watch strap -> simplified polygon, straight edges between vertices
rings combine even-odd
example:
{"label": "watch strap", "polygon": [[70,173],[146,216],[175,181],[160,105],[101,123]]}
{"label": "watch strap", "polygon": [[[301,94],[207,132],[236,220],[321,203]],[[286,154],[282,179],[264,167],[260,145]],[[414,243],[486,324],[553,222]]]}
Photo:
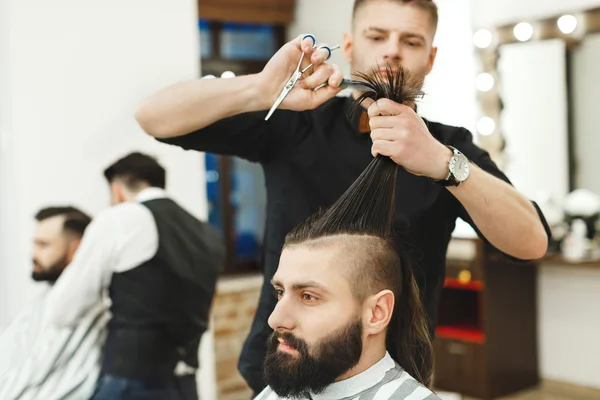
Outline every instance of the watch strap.
{"label": "watch strap", "polygon": [[[448,175],[446,179],[438,180],[433,179],[429,178],[432,182],[445,187],[450,186],[458,186],[462,183],[456,179],[449,166],[448,171]],[[452,157],[448,161],[448,167],[450,164],[450,162],[454,156],[462,154],[461,152],[454,147],[449,145],[445,146],[450,149],[453,153]]]}

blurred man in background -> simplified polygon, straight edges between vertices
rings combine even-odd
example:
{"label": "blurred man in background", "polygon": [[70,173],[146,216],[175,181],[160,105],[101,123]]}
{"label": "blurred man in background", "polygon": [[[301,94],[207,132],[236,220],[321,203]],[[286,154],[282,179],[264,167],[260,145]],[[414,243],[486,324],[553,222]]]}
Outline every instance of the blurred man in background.
{"label": "blurred man in background", "polygon": [[32,257],[33,266],[32,277],[35,281],[47,283],[47,287],[31,306],[24,310],[0,336],[0,398],[4,400],[29,399],[43,399],[47,400],[70,399],[76,400],[89,398],[93,393],[100,370],[101,352],[105,337],[105,328],[108,317],[107,307],[101,302],[90,308],[74,326],[58,329],[48,326],[45,322],[47,318],[47,300],[56,282],[73,259],[91,218],[82,211],[69,206],[43,208],[34,216],[37,221]]}
{"label": "blurred man in background", "polygon": [[165,190],[166,182],[166,170],[152,157],[139,153],[132,153],[117,161],[104,171],[111,193],[112,207],[98,214],[87,230],[77,255],[48,298],[50,324],[59,327],[75,325],[86,312],[97,304],[106,290],[111,300],[111,313],[100,378],[93,400],[157,399],[164,400],[178,400],[186,398],[179,386],[181,382],[176,367],[180,361],[197,362],[198,343],[208,325],[210,309],[220,266],[224,258],[224,246],[216,230],[208,224],[199,220],[169,198]]}

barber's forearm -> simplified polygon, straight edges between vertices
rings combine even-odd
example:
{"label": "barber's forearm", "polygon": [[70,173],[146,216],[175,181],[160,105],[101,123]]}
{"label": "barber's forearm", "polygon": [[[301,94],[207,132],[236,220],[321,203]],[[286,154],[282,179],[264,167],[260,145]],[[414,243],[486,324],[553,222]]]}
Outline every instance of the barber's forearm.
{"label": "barber's forearm", "polygon": [[470,177],[458,187],[449,187],[448,190],[461,202],[480,231],[492,244],[500,250],[516,258],[527,260],[537,259],[543,257],[547,249],[547,236],[539,216],[531,202],[519,193],[515,188],[472,164]]}
{"label": "barber's forearm", "polygon": [[142,129],[152,136],[159,138],[167,138],[180,136],[205,127],[219,120],[242,113],[268,109],[270,105],[265,102],[265,96],[260,95],[258,75],[247,75],[228,79],[202,79],[180,83],[159,91],[142,102],[136,111],[135,116]]}

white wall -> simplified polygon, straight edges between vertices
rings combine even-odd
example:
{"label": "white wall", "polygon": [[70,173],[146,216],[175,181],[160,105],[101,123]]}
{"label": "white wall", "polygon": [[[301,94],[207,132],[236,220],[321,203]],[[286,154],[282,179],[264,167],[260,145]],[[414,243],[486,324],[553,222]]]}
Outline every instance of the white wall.
{"label": "white wall", "polygon": [[[431,74],[427,77],[424,89],[427,94],[419,106],[419,114],[434,121],[466,127],[474,132],[476,117],[476,97],[474,79],[476,73],[475,54],[472,46],[470,22],[470,0],[437,0],[440,18],[435,43],[438,47],[438,56]],[[342,43],[343,33],[350,29],[353,2],[349,0],[298,0],[296,8],[296,21],[288,27],[288,41],[303,33],[313,33],[318,41],[333,45]],[[340,51],[335,51],[330,62],[341,65],[346,77],[350,77],[351,70]]]}
{"label": "white wall", "polygon": [[600,344],[598,340],[598,331],[600,327],[600,319],[598,311],[600,307],[600,270],[595,268],[556,266],[541,266],[538,284],[538,317],[540,364],[541,373],[544,378],[570,382],[581,385],[600,388]]}
{"label": "white wall", "polygon": [[[160,144],[141,132],[133,117],[135,105],[149,93],[173,82],[198,76],[198,42],[196,1],[143,0],[88,2],[73,0],[11,0],[0,3],[12,7],[11,14],[2,11],[0,51],[2,56],[0,109],[2,136],[0,214],[0,326],[6,323],[31,299],[37,288],[30,280],[30,252],[34,213],[38,208],[51,204],[72,203],[94,214],[109,205],[108,189],[102,175],[103,167],[133,149],[156,155],[168,171],[168,189],[175,199],[197,216],[205,218],[206,210],[203,157],[199,154]],[[214,398],[214,381],[211,377],[212,348],[203,347],[202,362],[204,366],[202,392],[204,398]],[[11,63],[4,64],[7,55]]]}
{"label": "white wall", "polygon": [[[288,27],[287,32],[287,40],[291,40],[301,34],[310,33],[315,35],[318,44],[325,43],[332,45],[343,44],[343,33],[349,31],[351,23],[352,9],[353,2],[348,0],[296,0],[295,19]],[[350,77],[351,72],[350,67],[346,62],[341,51],[335,50],[329,62],[340,65],[343,69],[345,77]]]}
{"label": "white wall", "polygon": [[[539,295],[540,363],[541,373],[544,378],[567,381],[600,388],[600,377],[594,355],[600,354],[600,343],[594,334],[600,330],[600,320],[593,309],[600,304],[596,288],[600,287],[600,274],[595,271],[585,270],[577,268],[556,266],[540,268],[538,285]],[[485,27],[492,28],[498,25],[530,19],[536,19],[600,6],[600,0],[547,0],[540,2],[513,0],[500,1],[492,0],[478,0],[473,2],[473,24],[474,28]],[[541,153],[535,149],[526,149],[529,153],[531,165],[540,165],[540,160],[535,157]],[[538,94],[540,100],[551,95],[551,91],[542,90]],[[552,81],[547,83],[548,89],[557,83]],[[530,106],[534,108],[538,102],[532,102]],[[531,68],[538,68],[537,64]]]}

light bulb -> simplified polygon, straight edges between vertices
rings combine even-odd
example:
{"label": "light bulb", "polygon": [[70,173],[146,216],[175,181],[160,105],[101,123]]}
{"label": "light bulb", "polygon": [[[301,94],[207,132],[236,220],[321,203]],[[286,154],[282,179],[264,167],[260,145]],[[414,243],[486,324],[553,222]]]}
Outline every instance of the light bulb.
{"label": "light bulb", "polygon": [[558,28],[565,34],[569,34],[575,31],[575,30],[577,26],[577,20],[575,16],[571,15],[562,15],[557,21]]}
{"label": "light bulb", "polygon": [[493,88],[494,84],[494,78],[488,73],[480,73],[476,78],[476,86],[479,91],[483,92],[487,92],[491,90]]}
{"label": "light bulb", "polygon": [[217,78],[213,75],[209,74],[210,75],[206,75],[201,78],[203,79],[212,79]]}
{"label": "light bulb", "polygon": [[492,35],[490,31],[485,29],[481,29],[477,31],[476,31],[473,37],[474,44],[479,48],[484,49],[490,46],[492,41]]}
{"label": "light bulb", "polygon": [[483,117],[478,120],[477,125],[477,130],[480,134],[484,136],[488,136],[490,135],[494,132],[495,128],[495,123],[493,119],[489,117]]}
{"label": "light bulb", "polygon": [[221,74],[221,78],[232,78],[236,76],[232,71],[226,71]]}
{"label": "light bulb", "polygon": [[528,40],[532,38],[533,33],[533,29],[532,25],[526,22],[524,22],[517,24],[514,28],[513,33],[516,39],[523,42]]}

